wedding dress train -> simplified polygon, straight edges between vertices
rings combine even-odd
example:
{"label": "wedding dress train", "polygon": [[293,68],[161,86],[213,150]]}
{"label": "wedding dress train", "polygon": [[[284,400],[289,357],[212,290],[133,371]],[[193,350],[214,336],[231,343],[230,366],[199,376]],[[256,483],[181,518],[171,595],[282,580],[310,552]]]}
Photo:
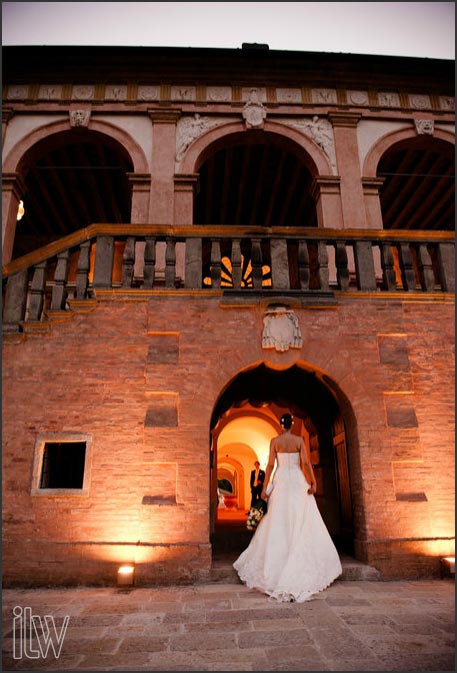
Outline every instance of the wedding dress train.
{"label": "wedding dress train", "polygon": [[277,467],[274,477],[274,486],[268,502],[268,511],[259,524],[249,545],[233,564],[243,582],[250,588],[255,588],[280,601],[292,601],[303,602],[310,599],[312,595],[328,587],[343,571],[338,554],[320,514],[314,496],[307,493],[309,486],[301,469],[298,453],[276,453]]}

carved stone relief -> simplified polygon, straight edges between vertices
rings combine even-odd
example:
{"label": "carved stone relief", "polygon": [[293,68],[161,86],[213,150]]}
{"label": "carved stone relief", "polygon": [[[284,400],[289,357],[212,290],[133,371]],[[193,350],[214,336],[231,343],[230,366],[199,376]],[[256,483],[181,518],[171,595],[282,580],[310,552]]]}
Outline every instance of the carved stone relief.
{"label": "carved stone relief", "polygon": [[22,85],[13,85],[8,87],[7,99],[24,99],[28,97],[28,86]]}
{"label": "carved stone relief", "polygon": [[171,86],[171,96],[172,100],[187,101],[194,101],[196,98],[196,87],[175,86]]}
{"label": "carved stone relief", "polygon": [[80,109],[82,110],[70,110],[69,114],[70,120],[70,127],[87,127],[89,123],[90,119],[90,110],[86,110]]}
{"label": "carved stone relief", "polygon": [[41,85],[39,91],[38,98],[44,100],[59,100],[62,95],[62,91],[63,87],[60,85]]}
{"label": "carved stone relief", "polygon": [[139,85],[138,90],[137,97],[138,95],[138,100],[143,101],[149,101],[158,100],[160,91],[158,86],[153,86]]}
{"label": "carved stone relief", "polygon": [[431,107],[430,99],[428,95],[419,95],[415,94],[413,95],[409,95],[409,101],[412,108],[419,109],[426,109]]}
{"label": "carved stone relief", "polygon": [[260,101],[258,91],[257,89],[251,89],[249,97],[243,108],[242,113],[243,118],[245,121],[247,128],[262,128],[267,112],[262,102]]}
{"label": "carved stone relief", "polygon": [[388,92],[379,92],[378,95],[378,101],[380,106],[387,107],[400,107],[400,99],[398,93]]}
{"label": "carved stone relief", "polygon": [[199,113],[195,113],[194,117],[183,117],[177,121],[176,144],[176,161],[181,161],[190,144],[197,138],[209,129],[227,122],[227,119],[219,118],[215,119],[210,117],[201,117]]}
{"label": "carved stone relief", "polygon": [[95,87],[91,85],[78,85],[73,87],[72,95],[72,99],[83,100],[89,100],[94,99]]}
{"label": "carved stone relief", "polygon": [[279,88],[276,90],[277,100],[280,103],[301,103],[302,101],[301,90],[297,88]]}
{"label": "carved stone relief", "polygon": [[417,134],[420,135],[424,134],[433,135],[434,133],[434,120],[427,120],[421,119],[423,120],[414,120],[415,125]]}
{"label": "carved stone relief", "polygon": [[350,104],[359,106],[368,105],[369,103],[368,93],[364,91],[347,91],[347,98]]}
{"label": "carved stone relief", "polygon": [[310,138],[323,150],[330,162],[333,169],[336,170],[336,156],[332,124],[328,120],[320,119],[315,115],[312,120],[308,119],[297,120],[293,119],[283,119],[284,123],[302,132]]}
{"label": "carved stone relief", "polygon": [[242,100],[246,102],[253,100],[253,95],[255,102],[265,103],[267,100],[266,88],[262,87],[258,87],[254,88],[242,88]]}
{"label": "carved stone relief", "polygon": [[264,325],[262,337],[262,349],[269,349],[275,348],[279,352],[285,352],[291,348],[301,348],[303,344],[297,317],[292,311],[283,306],[269,307],[263,320]]}
{"label": "carved stone relief", "polygon": [[122,86],[118,85],[107,85],[105,91],[105,98],[108,100],[125,100],[127,97],[127,86],[123,85]]}
{"label": "carved stone relief", "polygon": [[312,100],[314,103],[335,104],[337,103],[337,97],[336,90],[332,89],[312,89]]}
{"label": "carved stone relief", "polygon": [[232,98],[232,91],[230,86],[222,87],[217,86],[213,87],[207,87],[207,97],[209,101],[214,102],[230,102]]}
{"label": "carved stone relief", "polygon": [[455,98],[450,96],[440,96],[439,99],[440,107],[443,111],[444,110],[454,111],[455,107]]}

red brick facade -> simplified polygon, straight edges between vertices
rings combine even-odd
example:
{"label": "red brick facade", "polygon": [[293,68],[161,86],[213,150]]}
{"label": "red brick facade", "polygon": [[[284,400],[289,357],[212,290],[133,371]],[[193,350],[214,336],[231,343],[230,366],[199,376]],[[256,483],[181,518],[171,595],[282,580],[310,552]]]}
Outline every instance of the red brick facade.
{"label": "red brick facade", "polygon": [[[416,60],[408,74],[396,78],[394,62],[369,83],[363,59],[352,61],[338,88],[318,64],[312,78],[296,86],[297,70],[278,76],[239,71],[235,55],[224,53],[226,87],[213,77],[220,64],[205,63],[195,88],[192,72],[181,70],[189,89],[170,86],[179,71],[174,63],[150,84],[134,74],[120,73],[128,84],[113,91],[94,75],[94,86],[82,87],[72,65],[67,72],[13,69],[5,84],[3,217],[4,265],[3,422],[3,563],[5,584],[113,584],[120,564],[133,561],[138,585],[207,579],[211,568],[217,458],[217,421],[225,417],[218,405],[229,390],[233,409],[245,403],[239,390],[244,374],[269,386],[279,372],[299,383],[287,396],[290,403],[312,408],[310,428],[318,415],[322,430],[320,489],[326,523],[342,533],[354,557],[377,567],[385,577],[439,576],[441,557],[454,555],[454,301],[452,235],[445,230],[386,231],[390,206],[383,201],[378,167],[393,148],[448,154],[453,142],[453,100],[446,77],[428,75],[421,91]],[[131,219],[66,231],[45,247],[14,258],[14,242],[22,233],[16,219],[17,203],[34,187],[26,172],[42,142],[103,136],[130,159]],[[295,180],[308,171],[313,180],[306,186],[316,209],[312,227],[257,228],[233,221],[232,230],[217,222],[192,229],[202,167],[208,156],[240,138],[283,149],[302,163]],[[72,492],[41,488],[40,479],[45,441],[67,442],[86,441],[84,484]],[[297,320],[301,341],[281,349],[266,347],[263,318],[272,305],[285,307]],[[236,289],[237,244],[249,239],[255,289]],[[232,288],[221,287],[221,242],[230,230]],[[268,238],[271,281],[262,280],[260,238]],[[309,134],[319,115],[329,133],[317,142]],[[199,118],[205,129],[188,136],[182,121]],[[264,116],[257,129],[245,109],[249,102]],[[272,394],[259,390],[258,416]],[[163,246],[159,262],[155,259],[155,237]],[[50,75],[56,86],[40,94]],[[229,209],[229,192],[216,197]],[[253,176],[247,190],[256,198]],[[311,261],[302,256],[306,240]]]}

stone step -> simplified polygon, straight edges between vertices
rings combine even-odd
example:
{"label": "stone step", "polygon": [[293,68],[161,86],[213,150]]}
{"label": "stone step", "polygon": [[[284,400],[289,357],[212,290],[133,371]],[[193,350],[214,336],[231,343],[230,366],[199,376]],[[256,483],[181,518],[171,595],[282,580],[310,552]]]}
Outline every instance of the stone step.
{"label": "stone step", "polygon": [[[381,574],[377,569],[348,556],[341,556],[341,562],[343,571],[342,575],[337,579],[340,581],[377,581],[381,580]],[[210,575],[210,582],[214,583],[221,582],[233,584],[234,583],[240,584],[241,582],[232,564],[239,554],[231,552],[232,553],[221,554],[213,559]]]}

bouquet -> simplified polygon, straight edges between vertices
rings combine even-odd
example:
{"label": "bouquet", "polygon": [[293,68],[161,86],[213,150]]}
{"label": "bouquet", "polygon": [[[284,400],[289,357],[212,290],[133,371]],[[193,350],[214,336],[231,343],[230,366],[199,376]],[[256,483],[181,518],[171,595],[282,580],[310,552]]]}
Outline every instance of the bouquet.
{"label": "bouquet", "polygon": [[267,512],[267,503],[263,499],[259,499],[251,509],[250,509],[246,525],[248,530],[255,530],[257,527],[260,521]]}

